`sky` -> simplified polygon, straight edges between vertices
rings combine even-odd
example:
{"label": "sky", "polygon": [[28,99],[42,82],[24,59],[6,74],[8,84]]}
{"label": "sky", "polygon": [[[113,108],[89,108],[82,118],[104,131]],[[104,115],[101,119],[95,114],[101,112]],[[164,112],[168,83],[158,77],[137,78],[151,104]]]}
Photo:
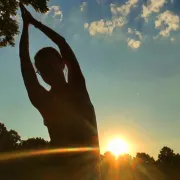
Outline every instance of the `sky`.
{"label": "sky", "polygon": [[[134,156],[138,152],[145,152],[156,158],[160,150],[164,146],[171,147],[176,153],[180,151],[180,136],[179,132],[180,122],[180,49],[180,36],[179,32],[180,28],[180,1],[176,0],[77,0],[69,1],[57,0],[51,0],[48,5],[50,9],[46,14],[38,14],[30,7],[28,7],[35,18],[54,29],[64,37],[73,49],[80,64],[92,102],[95,108],[98,126],[101,152],[102,154],[106,151],[106,147],[109,140],[115,137],[120,137],[124,139],[129,143],[130,149],[129,153]],[[8,128],[16,130],[21,136],[24,139],[31,137],[42,137],[49,140],[47,129],[43,124],[43,120],[40,114],[31,104],[28,98],[21,74],[19,57],[18,53],[19,49],[18,45],[20,36],[16,36],[16,47],[8,47],[0,49],[0,121],[4,123]],[[30,29],[30,50],[32,62],[34,62],[34,56],[39,49],[46,46],[51,46],[56,47],[50,40],[37,29],[31,26]],[[20,15],[17,18],[20,25],[20,33],[22,29],[22,21]],[[39,81],[46,87],[42,80]]]}

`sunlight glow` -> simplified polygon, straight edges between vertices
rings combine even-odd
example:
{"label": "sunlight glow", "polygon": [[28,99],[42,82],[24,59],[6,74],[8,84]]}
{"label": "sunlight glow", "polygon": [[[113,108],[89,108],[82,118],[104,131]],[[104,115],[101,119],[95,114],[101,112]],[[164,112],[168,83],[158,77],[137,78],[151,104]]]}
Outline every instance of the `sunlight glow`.
{"label": "sunlight glow", "polygon": [[109,143],[107,147],[108,152],[109,151],[117,157],[122,154],[124,154],[128,153],[129,149],[128,148],[128,143],[122,139],[118,138],[114,138],[116,139],[112,139]]}

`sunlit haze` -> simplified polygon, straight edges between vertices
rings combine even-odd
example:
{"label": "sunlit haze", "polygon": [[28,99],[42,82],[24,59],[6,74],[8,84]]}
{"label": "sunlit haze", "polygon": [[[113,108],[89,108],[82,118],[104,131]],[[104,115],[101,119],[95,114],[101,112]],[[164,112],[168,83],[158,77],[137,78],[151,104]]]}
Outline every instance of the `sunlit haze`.
{"label": "sunlit haze", "polygon": [[129,146],[128,148],[128,143],[122,139],[118,138],[114,138],[116,139],[113,139],[109,142],[107,147],[107,151],[109,151],[117,157],[120,155],[129,153],[129,148],[128,150]]}

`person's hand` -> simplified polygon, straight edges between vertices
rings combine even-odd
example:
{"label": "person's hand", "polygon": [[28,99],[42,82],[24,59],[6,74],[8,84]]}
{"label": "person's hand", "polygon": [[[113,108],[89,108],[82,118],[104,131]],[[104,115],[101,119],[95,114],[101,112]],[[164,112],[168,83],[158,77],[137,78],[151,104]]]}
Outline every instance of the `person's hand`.
{"label": "person's hand", "polygon": [[30,14],[28,10],[27,12],[27,10],[22,3],[19,3],[19,4],[21,11],[22,17],[24,24],[28,25],[29,24],[31,23],[32,25],[35,21],[35,20],[31,14]]}

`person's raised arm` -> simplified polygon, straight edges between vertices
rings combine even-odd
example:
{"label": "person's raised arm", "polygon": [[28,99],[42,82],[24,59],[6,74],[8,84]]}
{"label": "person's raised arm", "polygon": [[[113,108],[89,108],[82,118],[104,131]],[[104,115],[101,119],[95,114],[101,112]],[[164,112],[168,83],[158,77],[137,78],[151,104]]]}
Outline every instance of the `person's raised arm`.
{"label": "person's raised arm", "polygon": [[21,66],[21,70],[24,82],[29,96],[31,102],[34,106],[38,106],[39,101],[38,100],[38,96],[40,95],[42,96],[45,92],[46,91],[39,83],[34,69],[30,59],[29,50],[29,30],[28,32],[29,27],[29,23],[25,13],[23,10],[21,5],[20,4],[22,14],[23,22],[23,28],[21,37],[20,41],[19,52]]}
{"label": "person's raised arm", "polygon": [[68,83],[75,85],[75,86],[84,88],[85,84],[85,81],[82,73],[78,62],[76,58],[74,53],[63,37],[50,28],[33,18],[23,5],[22,6],[23,10],[29,15],[31,19],[30,23],[40,30],[54,42],[59,48],[63,59],[65,64],[68,66]]}
{"label": "person's raised arm", "polygon": [[74,53],[64,38],[53,30],[40,22],[39,22],[36,20],[34,20],[33,23],[34,26],[40,30],[52,40],[59,48],[63,59],[65,64],[68,66],[68,82],[71,83],[77,84],[77,86],[84,86],[85,82],[84,78],[82,73],[78,62]]}

